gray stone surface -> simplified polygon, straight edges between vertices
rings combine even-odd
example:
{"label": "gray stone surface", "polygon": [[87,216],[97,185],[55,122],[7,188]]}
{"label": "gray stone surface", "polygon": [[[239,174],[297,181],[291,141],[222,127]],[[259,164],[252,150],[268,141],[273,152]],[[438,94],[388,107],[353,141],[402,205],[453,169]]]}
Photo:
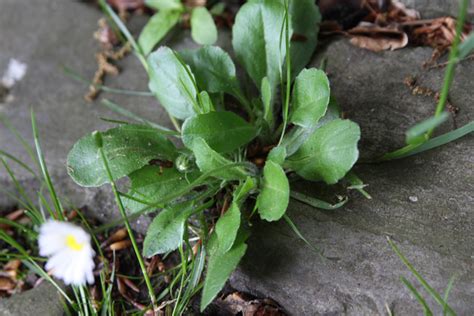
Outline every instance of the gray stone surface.
{"label": "gray stone surface", "polygon": [[[407,5],[407,7],[416,9],[420,12],[423,18],[434,18],[444,16],[446,15],[457,16],[459,12],[459,4],[461,1],[432,0],[431,0],[401,0],[401,2]],[[469,2],[468,11],[469,17],[471,21],[474,16],[474,1],[470,0]]]}
{"label": "gray stone surface", "polygon": [[[293,315],[385,315],[386,304],[399,315],[419,314],[421,310],[398,279],[409,274],[387,244],[385,235],[391,236],[433,286],[442,292],[452,274],[458,277],[449,300],[460,315],[474,315],[474,212],[473,135],[444,147],[412,158],[390,163],[358,166],[357,173],[368,183],[373,199],[369,201],[354,193],[348,206],[333,212],[321,212],[296,202],[291,204],[289,214],[306,237],[325,252],[327,259],[323,259],[298,240],[284,223],[256,225],[245,260],[233,277],[231,284],[239,289],[276,299]],[[73,143],[81,136],[95,129],[103,129],[110,125],[99,120],[101,116],[118,117],[98,104],[89,104],[81,99],[87,87],[63,75],[60,66],[65,65],[76,70],[85,77],[91,78],[95,70],[94,52],[98,49],[92,38],[100,12],[80,2],[55,0],[42,1],[41,6],[31,6],[28,0],[0,0],[0,74],[13,56],[29,66],[26,77],[11,90],[15,101],[0,106],[0,113],[11,121],[28,141],[32,141],[28,108],[35,109],[46,159],[58,189],[76,206],[85,206],[104,222],[117,215],[109,189],[81,189],[67,177],[65,166],[66,155]],[[326,54],[329,58],[328,67],[333,91],[347,115],[362,125],[362,158],[369,159],[403,144],[405,130],[416,122],[431,115],[435,105],[431,97],[413,96],[402,82],[407,75],[417,76],[420,85],[438,90],[442,82],[443,70],[422,70],[421,65],[431,56],[430,48],[407,48],[399,51],[376,54],[350,46],[344,39],[320,47],[314,66]],[[458,69],[450,98],[461,110],[456,118],[444,124],[442,131],[450,130],[455,122],[460,126],[474,117],[472,103],[474,62],[465,62]],[[147,80],[136,58],[132,56],[119,63],[124,72],[116,78],[107,77],[106,85],[139,90],[147,90]],[[104,95],[131,110],[167,125],[167,116],[153,98]],[[5,128],[0,126],[0,148],[27,161],[27,157]],[[175,35],[168,45],[178,49],[194,46],[187,33],[183,32]],[[316,196],[328,193],[316,184],[301,183],[296,185],[297,189]],[[36,182],[19,168],[15,168],[20,181],[33,193],[37,188]],[[22,300],[0,301],[0,306],[15,306],[15,311],[21,311]],[[5,171],[0,169],[0,182],[1,187],[12,188]],[[11,207],[16,202],[0,193],[0,207]],[[134,18],[131,29],[139,30],[144,19]],[[229,48],[229,38],[221,35],[220,44]]]}
{"label": "gray stone surface", "polygon": [[[470,315],[474,313],[474,215],[474,177],[473,134],[463,139],[438,149],[404,160],[380,164],[365,164],[357,167],[356,172],[367,184],[373,200],[367,200],[356,193],[344,208],[330,212],[322,212],[297,202],[291,204],[288,213],[308,240],[324,251],[328,259],[323,259],[300,241],[284,223],[255,227],[248,253],[231,283],[236,288],[258,294],[269,295],[281,303],[294,315],[386,315],[386,305],[397,315],[413,315],[422,311],[398,277],[411,275],[387,245],[386,236],[390,236],[400,244],[403,252],[438,291],[442,293],[450,278],[455,275],[457,280],[450,301],[460,315]],[[413,96],[403,82],[407,75],[417,76],[420,85],[439,91],[442,82],[443,70],[423,70],[421,66],[430,56],[430,48],[407,48],[399,51],[376,54],[355,48],[344,39],[322,46],[313,64],[318,66],[321,56],[328,56],[328,69],[332,90],[347,116],[360,124],[362,129],[362,158],[371,159],[403,145],[405,130],[416,122],[430,116],[436,104],[432,97]],[[473,117],[472,96],[474,62],[461,64],[450,97],[451,102],[460,108],[460,113],[441,128],[444,132],[453,127],[454,121],[460,126]],[[314,183],[297,183],[294,188],[313,196],[327,196],[329,191]]]}
{"label": "gray stone surface", "polygon": [[64,315],[59,295],[56,290],[51,284],[44,282],[41,285],[34,289],[15,295],[8,299],[0,299],[0,316],[17,316],[21,315],[50,316],[59,316]]}

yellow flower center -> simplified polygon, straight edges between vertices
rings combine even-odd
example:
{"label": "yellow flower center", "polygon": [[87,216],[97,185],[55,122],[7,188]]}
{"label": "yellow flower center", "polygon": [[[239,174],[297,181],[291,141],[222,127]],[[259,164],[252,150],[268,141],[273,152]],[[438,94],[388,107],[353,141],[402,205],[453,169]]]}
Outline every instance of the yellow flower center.
{"label": "yellow flower center", "polygon": [[75,251],[79,251],[83,249],[84,245],[83,243],[79,243],[75,237],[71,234],[68,234],[66,237],[66,246]]}

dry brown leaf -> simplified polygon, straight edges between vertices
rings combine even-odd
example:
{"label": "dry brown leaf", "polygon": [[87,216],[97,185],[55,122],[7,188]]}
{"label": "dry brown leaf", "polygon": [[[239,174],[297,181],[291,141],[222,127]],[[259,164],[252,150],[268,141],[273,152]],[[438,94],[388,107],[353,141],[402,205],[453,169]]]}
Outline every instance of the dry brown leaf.
{"label": "dry brown leaf", "polygon": [[396,27],[381,27],[371,23],[365,22],[361,22],[358,26],[352,29],[348,32],[351,38],[350,42],[354,45],[366,49],[376,52],[379,52],[385,50],[393,50],[405,47],[408,43],[408,37],[406,33],[397,29]]}
{"label": "dry brown leaf", "polygon": [[125,228],[121,228],[111,234],[108,238],[103,244],[102,242],[102,246],[108,245],[115,242],[124,240],[128,235],[128,233],[126,229]]}
{"label": "dry brown leaf", "polygon": [[109,247],[109,249],[113,251],[117,251],[129,248],[131,245],[131,241],[129,240],[123,240],[118,242],[112,243]]}
{"label": "dry brown leaf", "polygon": [[269,299],[253,299],[246,295],[239,292],[235,292],[228,295],[223,299],[219,299],[215,302],[219,305],[219,307],[235,315],[240,314],[244,316],[282,316],[286,315],[278,306],[275,302]]}
{"label": "dry brown leaf", "polygon": [[140,293],[140,291],[138,287],[129,279],[124,277],[120,277],[125,285],[132,290],[137,293]]}
{"label": "dry brown leaf", "polygon": [[109,50],[111,49],[118,44],[119,44],[119,40],[116,34],[108,24],[106,19],[105,18],[101,18],[98,22],[99,29],[93,34],[94,38],[106,49]]}
{"label": "dry brown leaf", "polygon": [[0,291],[3,291],[10,292],[15,288],[16,284],[13,280],[8,277],[4,276],[0,276]]}

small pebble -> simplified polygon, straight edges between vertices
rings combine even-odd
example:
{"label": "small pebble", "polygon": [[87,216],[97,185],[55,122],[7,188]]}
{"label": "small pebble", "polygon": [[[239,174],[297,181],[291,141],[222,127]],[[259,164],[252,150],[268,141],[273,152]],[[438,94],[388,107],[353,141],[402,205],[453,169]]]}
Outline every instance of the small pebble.
{"label": "small pebble", "polygon": [[414,203],[418,202],[418,197],[414,196],[409,196],[409,200]]}

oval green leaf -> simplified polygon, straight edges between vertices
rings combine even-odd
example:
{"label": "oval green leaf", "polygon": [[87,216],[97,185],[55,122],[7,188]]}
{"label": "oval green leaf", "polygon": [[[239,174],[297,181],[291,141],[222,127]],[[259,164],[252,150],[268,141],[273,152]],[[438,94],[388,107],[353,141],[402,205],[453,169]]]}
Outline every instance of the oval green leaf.
{"label": "oval green leaf", "polygon": [[360,129],[358,125],[352,121],[337,119],[329,122],[316,130],[294,154],[286,162],[285,166],[291,168],[300,176],[308,180],[317,181],[322,180],[329,184],[334,184],[344,177],[357,161],[359,152],[357,146],[360,136]]}
{"label": "oval green leaf", "polygon": [[[156,129],[148,126],[130,124],[111,129],[102,133],[103,143],[103,149],[107,157],[110,169],[114,180],[125,176],[147,165],[150,160],[155,159],[173,160],[177,155],[176,147]],[[99,186],[109,181],[103,162],[98,153],[98,148],[92,134],[82,138],[76,143],[68,154],[67,163],[67,169],[69,174],[75,182],[82,186],[89,187]]]}
{"label": "oval green leaf", "polygon": [[217,28],[215,24],[212,16],[206,7],[199,6],[193,9],[191,15],[191,35],[194,41],[199,44],[204,45],[210,45],[214,44],[217,40],[218,35]]}
{"label": "oval green leaf", "polygon": [[194,140],[201,137],[211,148],[220,153],[228,153],[248,143],[256,137],[256,129],[242,118],[233,112],[223,111],[225,112],[212,112],[195,116],[186,120],[182,128],[182,140],[186,147],[192,149]]}
{"label": "oval green leaf", "polygon": [[237,81],[235,65],[230,57],[225,51],[218,47],[214,46],[205,46],[197,50],[186,50],[179,53],[183,59],[191,68],[195,76],[199,89],[212,93],[224,92],[235,95],[236,91],[240,92],[240,88]]}
{"label": "oval green leaf", "polygon": [[[206,276],[202,293],[201,304],[201,313],[210,304],[224,286],[227,280],[235,269],[247,250],[247,246],[242,238],[237,238],[233,247],[227,252],[223,253],[219,250],[215,251],[210,250],[210,254]],[[212,241],[212,237],[217,238],[212,234],[211,239]]]}
{"label": "oval green leaf", "polygon": [[194,77],[188,66],[183,65],[172,50],[167,47],[162,47],[148,56],[149,72],[150,79],[149,84],[149,89],[153,92],[160,102],[171,115],[179,119],[183,120],[196,114],[197,104],[197,91],[194,82]]}
{"label": "oval green leaf", "polygon": [[280,219],[285,213],[289,203],[289,197],[290,193],[289,182],[284,170],[281,166],[272,161],[267,160],[263,172],[263,183],[260,194],[257,199],[257,207],[261,218],[268,221],[275,221]]}
{"label": "oval green leaf", "polygon": [[260,88],[263,78],[268,77],[269,82],[273,90],[279,84],[282,73],[282,66],[286,53],[286,49],[283,41],[281,41],[281,35],[285,14],[285,7],[278,1],[270,0],[248,2],[242,6],[236,16],[235,23],[232,30],[233,36],[232,44],[237,57],[248,73],[257,87]]}
{"label": "oval green leaf", "polygon": [[[129,175],[131,183],[128,195],[140,200],[148,202],[152,204],[156,204],[169,196],[173,193],[187,187],[189,183],[196,179],[198,175],[196,172],[186,174],[178,172],[175,168],[162,168],[159,166],[146,166],[141,169],[134,172]],[[122,196],[122,200],[126,208],[132,213],[137,212],[145,208],[148,205]]]}
{"label": "oval green leaf", "polygon": [[316,125],[320,119],[324,116],[328,106],[330,97],[330,90],[329,81],[326,75],[323,71],[313,68],[311,69],[304,69],[297,77],[293,88],[291,109],[290,116],[290,122],[305,128],[310,128]]}
{"label": "oval green leaf", "polygon": [[219,169],[218,172],[213,173],[213,176],[222,179],[230,181],[233,180],[239,180],[246,179],[247,175],[243,168],[239,167],[234,167],[224,168],[227,166],[233,163],[233,162],[227,159],[212,149],[202,138],[199,138],[194,140],[192,149],[195,156],[196,162],[200,170],[204,173],[211,172],[214,170]]}
{"label": "oval green leaf", "polygon": [[240,226],[241,220],[241,213],[237,203],[233,202],[230,207],[218,220],[216,224],[215,229],[217,235],[219,251],[223,253],[229,251],[232,247],[236,238]]}
{"label": "oval green leaf", "polygon": [[163,254],[178,248],[183,241],[186,221],[193,211],[192,205],[188,203],[184,204],[180,204],[173,207],[163,209],[154,219],[150,225],[144,240],[143,249],[143,253],[145,257],[150,257],[159,254]]}
{"label": "oval green leaf", "polygon": [[291,54],[291,58],[292,74],[297,75],[310,61],[317,45],[319,30],[319,24],[321,21],[321,16],[314,0],[294,0],[289,2],[289,10],[291,21],[291,25],[293,29],[294,38],[291,42],[291,46],[290,50]]}
{"label": "oval green leaf", "polygon": [[181,12],[176,10],[161,10],[153,16],[152,16],[145,26],[140,34],[138,41],[140,47],[141,47],[143,54],[148,55],[152,50],[166,35],[178,22],[181,14]]}

